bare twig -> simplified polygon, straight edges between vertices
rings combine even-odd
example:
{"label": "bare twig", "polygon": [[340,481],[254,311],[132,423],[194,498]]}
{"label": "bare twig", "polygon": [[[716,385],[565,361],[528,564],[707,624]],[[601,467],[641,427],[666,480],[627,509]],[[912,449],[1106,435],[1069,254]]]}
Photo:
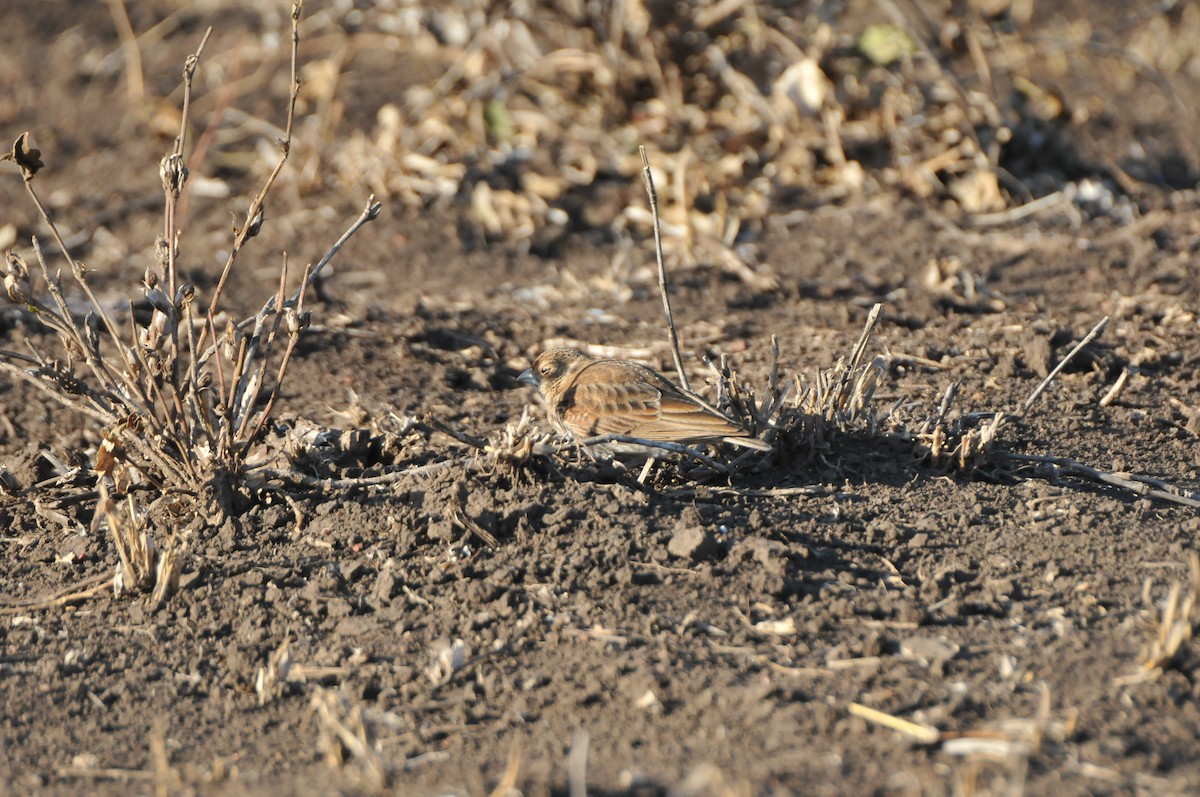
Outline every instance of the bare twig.
{"label": "bare twig", "polygon": [[210,303],[209,312],[214,314],[238,254],[247,241],[257,235],[261,226],[266,198],[287,161],[290,151],[296,104],[300,89],[297,61],[299,42],[298,25],[303,2],[296,2],[292,8],[291,84],[284,137],[279,141],[280,157],[248,208],[244,222],[236,231],[232,245]]}
{"label": "bare twig", "polygon": [[429,415],[411,426],[415,429],[428,432],[439,432],[446,435],[459,442],[479,450],[486,450],[489,441],[468,434],[461,431],[433,416]]}
{"label": "bare twig", "polygon": [[1045,196],[1005,210],[991,213],[979,213],[970,217],[970,224],[975,227],[993,226],[1018,221],[1046,209],[1067,201],[1067,198],[1063,191],[1055,191]]}
{"label": "bare twig", "polygon": [[869,722],[883,726],[907,736],[921,744],[931,745],[940,742],[941,734],[937,728],[927,725],[915,723],[858,703],[851,702],[848,707],[851,715],[859,717]]}
{"label": "bare twig", "polygon": [[56,773],[61,778],[105,779],[140,781],[151,781],[156,779],[156,773],[151,771],[111,767],[97,768],[77,766],[59,767]]}
{"label": "bare twig", "polygon": [[35,357],[8,350],[0,349],[0,357],[10,360],[14,360],[34,365],[41,365],[41,361]]}
{"label": "bare twig", "polygon": [[318,490],[329,490],[377,486],[397,483],[411,477],[426,475],[463,466],[471,462],[469,456],[433,462],[425,465],[412,467],[379,476],[335,479],[323,479],[295,471],[283,471],[266,468],[254,471],[253,475],[266,479],[295,484]]}
{"label": "bare twig", "polygon": [[516,788],[522,760],[522,754],[520,746],[515,742],[511,748],[505,770],[493,790],[489,793],[488,797],[510,797],[514,794],[521,794]]}
{"label": "bare twig", "polygon": [[485,545],[491,548],[495,549],[499,547],[499,542],[495,536],[483,528],[460,507],[454,507],[451,512],[451,520],[479,539]]}
{"label": "bare twig", "polygon": [[300,332],[308,325],[308,315],[303,312],[304,287],[308,284],[306,279],[302,286],[298,304],[295,309],[288,307],[284,312],[289,333],[288,342],[277,373],[275,382],[272,388],[267,401],[253,432],[249,435],[248,440],[254,440],[257,436],[270,416],[280,388],[284,380],[290,361],[300,337]]}
{"label": "bare twig", "polygon": [[[164,192],[164,222],[162,247],[159,251],[165,255],[163,265],[166,271],[169,300],[175,303],[178,289],[177,266],[178,245],[177,212],[179,200],[184,190],[189,173],[182,154],[189,118],[193,77],[205,45],[212,31],[210,26],[206,31],[195,53],[186,58],[183,72],[184,90],[179,134],[174,141],[173,150],[160,161],[160,176]],[[180,377],[178,302],[174,306],[176,317],[169,327],[171,362],[171,384],[176,415],[174,421],[178,424],[183,413],[180,396],[182,389]],[[193,391],[197,385],[195,356],[191,360],[191,382]],[[194,343],[189,326],[190,342]],[[172,409],[168,406],[168,419]],[[155,285],[147,285],[148,290]]]}
{"label": "bare twig", "polygon": [[166,739],[167,719],[161,715],[155,718],[149,741],[155,785],[155,797],[166,797],[179,786],[179,774],[170,764],[169,755],[167,751]]}
{"label": "bare twig", "polygon": [[751,498],[784,498],[789,499],[796,496],[823,497],[831,495],[836,491],[826,488],[813,486],[809,487],[787,487],[760,489],[744,488],[730,486],[708,485],[697,485],[689,487],[679,488],[664,494],[673,497],[695,497],[703,493],[710,493],[714,495],[731,496]]}
{"label": "bare twig", "polygon": [[33,372],[22,369],[7,362],[0,361],[0,371],[4,371],[25,382],[42,392],[50,398],[68,408],[93,418],[105,425],[112,420],[112,415],[108,412],[78,402],[72,399],[71,394],[59,388],[53,387],[43,379],[38,378],[42,372]]}
{"label": "bare twig", "polygon": [[[347,229],[316,264],[308,271],[304,282],[289,298],[285,306],[294,305],[299,299],[302,291],[314,282],[325,267],[348,241],[364,226],[377,218],[382,208],[382,204],[376,201],[373,194],[368,197],[366,205],[360,215]],[[255,316],[242,320],[238,325],[238,329],[244,329],[259,318],[275,311],[278,303],[273,295]]]}
{"label": "bare twig", "polygon": [[[228,398],[226,394],[224,371],[222,365],[222,361],[219,352],[215,352],[216,354],[214,360],[216,368],[218,388],[218,396],[220,403],[221,413],[228,423]],[[215,330],[215,323],[211,311],[206,318],[208,328],[212,337],[214,350],[218,345],[218,336]]]}
{"label": "bare twig", "polygon": [[[45,209],[32,185],[32,175],[28,175],[24,181],[27,192],[34,204],[40,217],[50,230],[61,251],[71,268],[73,276],[85,292],[97,317],[103,321],[127,371],[131,366],[117,330],[104,308],[97,299],[88,282],[86,268],[71,255],[57,227]],[[49,272],[38,241],[34,236],[32,243],[49,285],[50,282]],[[73,329],[73,336],[82,346],[82,338],[77,329]],[[71,316],[68,311],[63,318],[68,322]]]}
{"label": "bare twig", "polygon": [[26,611],[33,611],[47,609],[79,602],[95,595],[111,587],[113,580],[113,574],[103,574],[85,580],[49,597],[19,603],[0,606],[0,616],[19,614]]}
{"label": "bare twig", "polygon": [[[126,369],[130,368],[130,362],[115,326],[89,286],[83,264],[77,262],[66,249],[58,228],[46,213],[30,179],[25,178],[25,188],[42,218],[49,228],[71,268],[71,273],[86,293],[97,318],[101,319]],[[102,384],[112,384],[112,375],[92,351],[93,347],[87,346],[77,326],[71,323],[72,314],[62,293],[62,288],[58,275],[51,277],[40,242],[35,234],[31,239],[38,265],[42,265],[42,275],[46,280],[46,286],[59,308],[61,314],[60,323],[66,326],[68,335],[83,349],[85,361]]]}
{"label": "bare twig", "polygon": [[575,731],[568,759],[568,769],[569,797],[587,797],[586,775],[589,744],[589,735],[586,730],[580,728]]}
{"label": "bare twig", "polygon": [[858,368],[862,360],[868,343],[876,325],[882,308],[882,303],[876,303],[870,310],[862,331],[850,358],[846,379],[850,378]]}
{"label": "bare twig", "polygon": [[186,59],[183,73],[184,81],[184,92],[181,115],[180,131],[175,141],[173,152],[177,155],[182,155],[185,143],[185,139],[190,111],[191,87],[195,72],[200,58],[213,30],[210,25],[206,30],[195,52]]}
{"label": "bare twig", "polygon": [[1125,367],[1114,383],[1100,400],[1098,404],[1102,407],[1107,407],[1119,398],[1125,387],[1131,372],[1130,367]]}
{"label": "bare twig", "polygon": [[1200,497],[1193,493],[1186,493],[1171,485],[1151,477],[1135,474],[1120,474],[1100,470],[1071,459],[1063,457],[1049,456],[1005,452],[999,455],[1001,460],[1016,463],[1030,463],[1047,465],[1072,475],[1122,488],[1138,495],[1142,495],[1185,506],[1200,509]]}
{"label": "bare twig", "polygon": [[643,145],[639,149],[643,164],[643,176],[652,215],[658,271],[658,282],[667,324],[668,337],[681,386],[690,392],[690,385],[683,364],[678,336],[672,313],[669,295],[669,288],[662,246],[657,194],[654,184],[647,152]]}
{"label": "bare twig", "polygon": [[1092,329],[1058,364],[1036,388],[1025,402],[1022,408],[1022,413],[1027,412],[1050,383],[1079,352],[1101,334],[1109,321],[1109,317],[1105,315]]}

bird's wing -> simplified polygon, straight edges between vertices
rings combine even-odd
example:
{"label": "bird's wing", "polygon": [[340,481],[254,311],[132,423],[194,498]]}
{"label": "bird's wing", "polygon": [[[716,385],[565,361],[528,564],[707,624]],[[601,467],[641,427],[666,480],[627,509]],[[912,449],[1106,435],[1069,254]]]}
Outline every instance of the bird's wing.
{"label": "bird's wing", "polygon": [[660,417],[659,424],[677,434],[679,440],[699,440],[744,434],[742,428],[736,423],[699,400],[673,388],[670,392],[664,391],[660,403]]}
{"label": "bird's wing", "polygon": [[641,381],[633,382],[588,381],[575,384],[572,403],[563,410],[563,418],[569,425],[579,429],[588,436],[615,434],[640,436],[639,429],[657,421],[660,414],[660,390]]}
{"label": "bird's wing", "polygon": [[573,400],[563,413],[564,420],[589,435],[622,434],[657,441],[689,442],[745,434],[738,425],[698,400],[684,393],[651,369],[634,364],[615,361],[600,361],[581,372],[575,381]]}

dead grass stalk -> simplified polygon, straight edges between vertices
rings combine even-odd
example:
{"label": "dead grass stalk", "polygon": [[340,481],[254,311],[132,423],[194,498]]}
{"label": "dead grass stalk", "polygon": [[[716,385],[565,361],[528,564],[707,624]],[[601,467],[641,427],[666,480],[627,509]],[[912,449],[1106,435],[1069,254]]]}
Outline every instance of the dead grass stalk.
{"label": "dead grass stalk", "polygon": [[[157,263],[145,269],[140,290],[151,311],[148,320],[139,320],[131,308],[128,319],[114,319],[94,294],[88,268],[74,257],[41,200],[35,184],[43,165],[40,152],[30,146],[28,133],[21,135],[5,158],[19,167],[27,194],[91,306],[83,319],[78,318],[66,301],[60,274],[49,267],[44,249],[36,238],[31,241],[49,299],[38,296],[24,258],[17,252],[6,253],[5,293],[10,301],[26,307],[57,339],[57,352],[31,342],[29,355],[0,350],[0,370],[28,383],[52,399],[100,423],[103,440],[94,465],[98,478],[110,478],[118,493],[145,481],[162,490],[204,495],[217,510],[227,513],[244,478],[248,454],[262,438],[300,336],[311,321],[305,302],[306,289],[351,236],[379,214],[380,205],[370,198],[362,214],[314,267],[306,267],[297,289],[287,295],[288,265],[284,259],[278,289],[255,316],[238,323],[227,319],[223,333],[217,334],[222,296],[242,249],[263,229],[265,201],[289,157],[299,84],[297,60],[301,3],[296,3],[291,14],[290,92],[278,160],[250,203],[243,223],[235,228],[229,252],[204,310],[196,311],[196,291],[178,275],[181,240],[177,210],[190,176],[184,153],[189,120],[192,82],[211,29],[184,63],[181,130],[159,167],[165,198],[163,234],[156,243]],[[144,583],[154,575],[140,569],[155,554],[133,534],[121,537],[127,587]],[[167,550],[158,562],[169,562],[174,554]]]}

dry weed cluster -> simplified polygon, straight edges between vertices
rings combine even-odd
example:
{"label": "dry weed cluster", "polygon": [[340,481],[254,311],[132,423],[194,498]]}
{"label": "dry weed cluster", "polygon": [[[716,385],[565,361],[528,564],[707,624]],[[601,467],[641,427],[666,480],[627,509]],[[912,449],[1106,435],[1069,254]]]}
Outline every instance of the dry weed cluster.
{"label": "dry weed cluster", "polygon": [[[249,204],[243,224],[237,226],[215,288],[202,307],[194,289],[179,273],[182,241],[175,212],[190,175],[183,156],[191,85],[205,41],[185,63],[182,123],[172,150],[161,160],[160,171],[165,198],[164,233],[155,244],[156,262],[145,267],[140,286],[141,299],[119,309],[104,305],[92,290],[86,265],[74,258],[41,200],[35,184],[43,165],[40,152],[29,145],[28,134],[22,135],[5,157],[18,165],[27,193],[50,232],[74,284],[65,289],[60,270],[51,267],[46,249],[35,237],[31,245],[43,278],[38,286],[23,256],[17,252],[6,253],[5,293],[10,301],[23,306],[56,335],[56,352],[28,342],[29,353],[0,351],[0,369],[38,388],[45,395],[101,423],[103,440],[93,462],[98,477],[111,478],[119,493],[145,483],[162,492],[214,498],[216,511],[230,511],[233,492],[243,480],[248,454],[265,429],[299,337],[309,323],[304,292],[317,273],[355,230],[378,213],[379,205],[370,201],[363,215],[317,265],[306,268],[295,292],[287,294],[289,268],[286,257],[280,269],[279,289],[255,316],[239,321],[221,310],[222,294],[242,249],[262,229],[265,202],[289,155],[298,82],[296,62],[299,6],[293,11],[291,93],[277,164]],[[83,293],[87,310],[81,319],[67,290]]]}
{"label": "dry weed cluster", "polygon": [[1186,583],[1173,582],[1160,608],[1153,606],[1150,597],[1152,583],[1148,579],[1144,586],[1144,599],[1151,611],[1156,623],[1145,649],[1141,669],[1127,681],[1155,678],[1165,670],[1175,668],[1194,674],[1200,669],[1200,654],[1190,642],[1200,631],[1200,554],[1192,552],[1187,564],[1189,572]]}
{"label": "dry weed cluster", "polygon": [[[237,321],[221,308],[222,294],[241,251],[262,229],[266,200],[289,155],[298,84],[297,62],[299,5],[292,12],[291,91],[277,163],[250,202],[242,224],[235,226],[228,253],[211,296],[203,303],[180,272],[182,238],[176,213],[190,174],[183,156],[192,83],[208,34],[185,63],[182,122],[173,146],[159,165],[165,200],[163,231],[155,246],[156,260],[144,268],[140,285],[141,299],[118,309],[103,303],[93,291],[87,266],[74,257],[36,189],[44,163],[25,133],[3,157],[17,165],[27,193],[57,247],[49,252],[35,236],[31,242],[41,279],[35,279],[23,254],[12,250],[5,254],[4,290],[8,301],[23,307],[52,334],[56,348],[26,340],[28,352],[0,351],[0,370],[36,388],[45,396],[99,423],[101,438],[93,462],[100,498],[94,523],[108,525],[121,558],[113,588],[121,591],[149,591],[154,605],[161,602],[178,581],[178,524],[161,543],[129,491],[149,488],[168,517],[183,518],[203,509],[210,520],[235,509],[237,494],[245,492],[249,457],[264,433],[300,335],[310,322],[304,305],[306,288],[350,236],[380,212],[372,197],[362,215],[316,265],[307,267],[297,287],[288,295],[289,269],[286,256],[280,269],[279,288],[253,317]],[[128,512],[117,511],[109,489],[127,495]],[[63,259],[72,283],[65,287],[61,271],[50,264],[53,256]],[[85,312],[79,312],[71,294],[83,295]]]}

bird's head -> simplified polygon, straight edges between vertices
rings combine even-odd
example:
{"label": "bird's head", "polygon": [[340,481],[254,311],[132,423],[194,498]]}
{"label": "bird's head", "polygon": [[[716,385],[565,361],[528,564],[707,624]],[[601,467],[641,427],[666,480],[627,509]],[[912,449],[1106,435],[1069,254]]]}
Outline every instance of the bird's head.
{"label": "bird's head", "polygon": [[592,360],[580,350],[573,348],[560,347],[546,350],[535,358],[532,367],[519,375],[518,381],[537,387],[544,396],[552,396],[561,393],[563,384],[584,364]]}

